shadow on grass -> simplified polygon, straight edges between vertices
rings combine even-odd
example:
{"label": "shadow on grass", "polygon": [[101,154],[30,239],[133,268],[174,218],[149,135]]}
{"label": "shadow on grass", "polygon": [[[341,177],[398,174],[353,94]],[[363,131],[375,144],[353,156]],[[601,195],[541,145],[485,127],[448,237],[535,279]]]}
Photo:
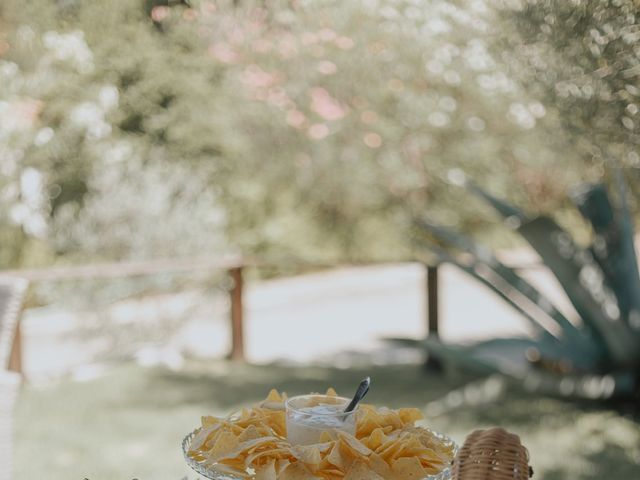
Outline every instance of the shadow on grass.
{"label": "shadow on grass", "polygon": [[588,465],[584,471],[578,473],[565,466],[561,466],[547,470],[544,476],[544,480],[571,480],[575,479],[586,480],[599,480],[607,478],[616,479],[635,479],[640,478],[640,468],[635,459],[630,456],[628,451],[618,445],[607,444],[599,452],[583,455],[583,459]]}
{"label": "shadow on grass", "polygon": [[[225,363],[209,367],[205,366],[186,372],[171,372],[164,370],[154,370],[144,388],[157,389],[160,394],[147,396],[145,403],[150,406],[171,408],[193,404],[211,403],[222,409],[234,409],[241,405],[250,404],[264,398],[272,387],[291,396],[315,391],[321,392],[332,386],[342,395],[351,396],[364,376],[372,376],[372,387],[366,402],[392,406],[415,404],[417,399],[423,405],[444,395],[453,388],[458,388],[474,378],[467,375],[445,376],[427,373],[421,365],[381,366],[343,369],[324,367],[296,367],[277,365],[253,366]],[[133,398],[143,398],[134,394]]]}
{"label": "shadow on grass", "polygon": [[[497,425],[519,434],[530,451],[537,478],[554,480],[640,479],[640,425],[632,415],[622,414],[611,406],[575,403],[527,394],[516,388],[506,387],[474,404],[468,400],[478,399],[478,395],[469,395],[470,388],[491,381],[464,374],[437,374],[428,372],[420,365],[354,367],[347,369],[311,366],[297,367],[278,365],[255,366],[221,361],[203,362],[189,361],[184,371],[174,372],[159,368],[148,369],[124,364],[101,377],[85,382],[64,381],[46,388],[25,385],[16,410],[16,458],[17,478],[45,478],[56,480],[71,478],[132,478],[132,471],[140,478],[181,478],[180,473],[185,467],[177,444],[185,433],[196,426],[200,415],[222,415],[263,399],[272,387],[292,395],[323,390],[332,385],[341,395],[350,396],[363,376],[372,376],[372,389],[365,400],[370,403],[392,407],[413,406],[425,409],[428,425],[461,442],[474,429]],[[438,414],[431,412],[434,404],[444,405]],[[39,431],[34,430],[34,418],[38,421]],[[149,464],[148,455],[155,460]]]}

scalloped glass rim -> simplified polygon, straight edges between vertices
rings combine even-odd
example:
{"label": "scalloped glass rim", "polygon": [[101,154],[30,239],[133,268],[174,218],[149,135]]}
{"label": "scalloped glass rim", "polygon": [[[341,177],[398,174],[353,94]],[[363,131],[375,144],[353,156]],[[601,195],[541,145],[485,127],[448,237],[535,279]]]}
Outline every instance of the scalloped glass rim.
{"label": "scalloped glass rim", "polygon": [[[183,455],[187,464],[196,472],[211,480],[242,480],[244,479],[217,471],[215,468],[207,467],[188,456],[189,447],[196,431],[194,431],[185,436],[182,442],[182,447]],[[424,480],[451,480],[451,466],[447,466],[446,468],[437,474],[428,476]],[[454,449],[454,456],[457,454],[458,446],[451,438],[427,428],[424,429],[428,431],[445,443],[449,443],[453,445]]]}

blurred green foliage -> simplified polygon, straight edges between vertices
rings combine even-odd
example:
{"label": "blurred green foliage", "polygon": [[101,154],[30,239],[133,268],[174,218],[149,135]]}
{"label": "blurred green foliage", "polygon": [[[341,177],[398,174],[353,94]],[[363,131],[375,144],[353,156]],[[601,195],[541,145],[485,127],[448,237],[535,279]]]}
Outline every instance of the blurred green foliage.
{"label": "blurred green foliage", "polygon": [[640,4],[637,0],[583,0],[576,2],[553,2],[538,0],[530,0],[501,11],[511,34],[504,37],[506,41],[500,44],[505,59],[527,90],[554,108],[570,136],[573,147],[577,149],[590,166],[601,169],[614,158],[622,165],[629,167],[632,176],[637,180],[640,157],[638,151],[640,140],[639,116],[640,88],[640,20],[639,16]]}
{"label": "blurred green foliage", "polygon": [[[469,231],[487,229],[479,214],[483,208],[462,198],[446,179],[459,167],[499,195],[546,212],[565,208],[565,188],[576,181],[602,178],[605,146],[633,172],[638,171],[635,63],[638,51],[628,44],[637,32],[637,18],[628,11],[633,2],[574,1],[583,16],[570,28],[562,30],[569,9],[551,2],[526,2],[525,6],[469,0],[387,0],[282,2],[127,0],[98,1],[4,0],[0,6],[0,224],[2,266],[102,258],[177,256],[237,250],[266,255],[285,255],[325,261],[404,258],[410,255],[409,227],[413,214],[428,208],[434,220]],[[592,80],[594,93],[610,89],[616,101],[575,93],[576,64],[583,69],[579,91]],[[613,73],[611,77],[591,72],[604,61]],[[625,22],[624,33],[609,33]]]}

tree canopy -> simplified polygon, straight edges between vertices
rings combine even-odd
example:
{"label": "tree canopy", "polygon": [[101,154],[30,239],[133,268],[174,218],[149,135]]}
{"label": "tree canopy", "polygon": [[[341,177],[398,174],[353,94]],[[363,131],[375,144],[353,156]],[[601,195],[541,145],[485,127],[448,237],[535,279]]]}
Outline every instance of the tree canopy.
{"label": "tree canopy", "polygon": [[575,1],[575,10],[558,2],[532,1],[508,4],[466,0],[387,0],[283,2],[165,1],[58,2],[6,0],[0,7],[0,199],[1,265],[47,264],[58,259],[172,256],[233,250],[321,259],[403,258],[410,255],[409,219],[427,213],[436,220],[468,230],[484,229],[483,210],[453,186],[459,168],[492,191],[535,210],[562,210],[567,185],[601,176],[605,148],[632,174],[638,171],[638,28],[633,1]]}

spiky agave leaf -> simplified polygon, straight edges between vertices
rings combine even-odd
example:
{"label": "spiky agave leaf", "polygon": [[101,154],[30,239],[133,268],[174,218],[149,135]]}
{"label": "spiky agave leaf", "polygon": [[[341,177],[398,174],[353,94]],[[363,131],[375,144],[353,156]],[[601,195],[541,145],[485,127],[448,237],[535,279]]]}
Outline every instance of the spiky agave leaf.
{"label": "spiky agave leaf", "polygon": [[623,320],[617,300],[612,290],[607,286],[603,272],[590,251],[578,247],[569,234],[548,217],[539,217],[522,224],[517,230],[540,255],[546,265],[556,277],[585,324],[593,330],[606,346],[613,367],[634,367],[640,358],[639,341]]}
{"label": "spiky agave leaf", "polygon": [[[640,363],[640,351],[638,338],[621,315],[620,309],[616,296],[608,286],[602,269],[590,251],[577,246],[569,234],[550,218],[544,216],[530,218],[523,213],[517,213],[516,231],[523,236],[536,251],[561,284],[571,302],[585,324],[593,331],[588,333],[593,336],[596,343],[600,338],[606,346],[610,362],[615,367],[633,367]],[[512,219],[515,212],[520,210],[494,197],[475,184],[468,184],[467,188],[473,193],[488,201],[496,210],[506,218]]]}
{"label": "spiky agave leaf", "polygon": [[[438,256],[441,262],[453,264],[475,278],[493,291],[526,319],[538,334],[537,343],[546,347],[538,349],[542,355],[546,356],[549,352],[554,351],[553,358],[547,359],[553,363],[563,358],[573,371],[584,371],[601,370],[603,362],[604,352],[597,343],[591,342],[588,336],[573,334],[566,336],[556,336],[545,324],[541,317],[545,317],[549,320],[548,313],[535,308],[533,303],[527,300],[520,290],[516,288],[502,277],[486,263],[479,260],[470,253],[464,261],[458,259],[445,250],[429,243],[422,246]],[[520,353],[524,359],[524,351]],[[556,345],[552,349],[550,345]]]}
{"label": "spiky agave leaf", "polygon": [[508,219],[512,225],[518,225],[518,224],[526,221],[529,217],[525,212],[510,203],[496,197],[483,189],[472,181],[466,181],[465,186],[470,192],[483,199],[489,204],[506,219]]}
{"label": "spiky agave leaf", "polygon": [[594,233],[594,239],[591,249],[596,260],[600,265],[605,273],[606,279],[617,299],[621,315],[631,330],[636,332],[640,343],[640,276],[634,242],[633,220],[626,202],[626,186],[620,172],[617,181],[621,203],[620,207],[616,208],[612,205],[606,188],[603,184],[587,185],[574,191],[572,198],[582,215],[591,223]]}
{"label": "spiky agave leaf", "polygon": [[[476,242],[467,236],[431,222],[425,219],[420,219],[415,222],[422,229],[446,244],[473,255],[476,263],[483,262],[499,277],[500,282],[506,281],[512,293],[511,298],[525,304],[527,309],[535,311],[538,317],[542,315],[550,318],[537,323],[548,332],[549,330],[543,325],[548,325],[550,320],[567,337],[580,341],[584,340],[584,333],[578,329],[543,295],[532,285],[518,274],[514,269],[509,267],[497,259],[490,249]],[[516,296],[524,297],[516,300]]]}

